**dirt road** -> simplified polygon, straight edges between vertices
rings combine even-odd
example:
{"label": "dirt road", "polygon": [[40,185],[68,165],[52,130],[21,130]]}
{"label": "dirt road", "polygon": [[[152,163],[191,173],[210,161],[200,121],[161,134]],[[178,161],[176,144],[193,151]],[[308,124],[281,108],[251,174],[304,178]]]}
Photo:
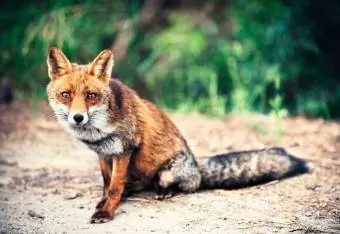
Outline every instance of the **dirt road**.
{"label": "dirt road", "polygon": [[2,114],[0,118],[1,135],[0,166],[0,233],[340,233],[340,123],[300,118],[291,118],[282,120],[281,125],[283,132],[279,139],[275,133],[277,129],[275,121],[267,117],[257,115],[231,116],[220,119],[211,119],[197,115],[185,115],[172,114],[171,117],[180,129],[197,156],[202,156],[235,150],[260,148],[277,145],[284,147],[291,153],[309,161],[313,169],[311,173],[270,184],[237,190],[211,190],[188,195],[180,195],[165,201],[155,201],[152,193],[141,193],[128,198],[119,208],[113,221],[103,224],[89,224],[89,219],[100,196],[102,183],[96,155],[59,128],[44,109],[32,121],[30,111],[21,104],[15,103],[11,107],[1,106],[0,110]]}

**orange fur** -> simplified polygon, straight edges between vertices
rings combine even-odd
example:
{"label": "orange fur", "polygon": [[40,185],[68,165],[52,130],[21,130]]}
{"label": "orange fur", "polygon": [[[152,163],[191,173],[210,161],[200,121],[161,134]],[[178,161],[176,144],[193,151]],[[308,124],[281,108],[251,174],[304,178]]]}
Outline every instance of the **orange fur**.
{"label": "orange fur", "polygon": [[109,168],[107,163],[103,157],[99,157],[100,168],[102,173],[103,179],[103,185],[104,183],[103,192],[103,197],[106,197],[107,193],[108,193],[109,187],[111,180],[111,178],[112,168]]}
{"label": "orange fur", "polygon": [[151,103],[145,100],[139,99],[137,108],[138,126],[140,130],[143,144],[141,145],[140,152],[132,163],[138,174],[141,174],[149,178],[153,177],[160,165],[161,165],[166,161],[173,157],[175,152],[180,152],[185,146],[182,142],[180,133],[173,123],[159,110]]}
{"label": "orange fur", "polygon": [[112,169],[112,175],[105,199],[101,202],[102,208],[97,206],[97,210],[92,216],[92,220],[99,219],[108,219],[102,221],[107,221],[111,219],[120,202],[121,196],[125,187],[125,182],[127,171],[129,161],[129,157],[120,157],[113,160]]}

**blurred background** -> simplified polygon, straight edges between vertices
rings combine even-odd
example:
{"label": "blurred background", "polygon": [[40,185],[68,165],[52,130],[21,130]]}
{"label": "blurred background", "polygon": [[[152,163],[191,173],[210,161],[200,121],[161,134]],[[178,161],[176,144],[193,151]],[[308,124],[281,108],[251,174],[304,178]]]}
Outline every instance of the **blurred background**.
{"label": "blurred background", "polygon": [[51,0],[42,1],[24,0],[10,1],[6,0],[0,2],[1,33],[0,38],[0,99],[10,101],[12,97],[9,87],[13,88],[14,97],[20,99],[30,98],[34,103],[46,99],[45,87],[49,79],[47,75],[46,56],[49,45],[58,45],[73,62],[86,63],[90,61],[104,48],[112,48],[115,53],[115,62],[114,75],[132,87],[143,97],[151,100],[161,107],[179,111],[195,111],[214,116],[243,112],[259,112],[278,116],[295,115],[333,119],[340,118],[340,16],[340,1],[300,0],[236,0],[214,1],[182,0],[109,1]]}

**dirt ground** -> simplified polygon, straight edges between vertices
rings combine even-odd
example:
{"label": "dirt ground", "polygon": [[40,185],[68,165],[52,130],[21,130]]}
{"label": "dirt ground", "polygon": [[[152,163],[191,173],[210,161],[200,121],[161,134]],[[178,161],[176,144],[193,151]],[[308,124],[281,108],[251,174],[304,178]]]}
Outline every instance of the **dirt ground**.
{"label": "dirt ground", "polygon": [[182,132],[194,152],[198,156],[211,155],[228,151],[252,149],[273,146],[283,146],[291,153],[310,162],[313,172],[278,182],[237,190],[210,190],[187,195],[179,195],[165,201],[157,201],[153,199],[153,194],[149,192],[140,193],[128,198],[119,208],[113,221],[103,224],[90,224],[89,219],[96,203],[101,197],[102,181],[97,156],[62,130],[50,116],[49,108],[42,104],[39,113],[33,114],[26,105],[15,103],[10,106],[0,106],[1,115],[0,120],[0,233],[340,233],[340,122],[330,122],[322,120],[309,120],[305,118],[288,118],[281,121],[282,134],[280,138],[276,133],[277,125],[270,117],[254,114],[213,119],[194,114],[188,115],[174,114],[170,115]]}

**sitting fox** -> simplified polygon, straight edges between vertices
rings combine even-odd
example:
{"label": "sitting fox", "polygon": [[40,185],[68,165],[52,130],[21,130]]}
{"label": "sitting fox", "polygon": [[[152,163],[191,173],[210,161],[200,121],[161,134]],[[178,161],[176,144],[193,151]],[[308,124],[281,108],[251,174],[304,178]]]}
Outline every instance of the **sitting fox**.
{"label": "sitting fox", "polygon": [[201,188],[237,188],[266,182],[302,173],[307,171],[307,167],[304,161],[289,155],[283,148],[274,148],[230,153],[202,158],[195,158],[182,135],[169,118],[152,103],[139,97],[134,91],[116,79],[110,79],[113,66],[113,53],[109,50],[104,50],[90,63],[86,65],[80,65],[70,62],[60,49],[56,47],[50,47],[47,60],[50,81],[47,87],[48,98],[57,120],[65,130],[98,154],[100,167],[103,178],[103,196],[90,220],[91,223],[102,223],[111,220],[119,204],[123,192],[132,192],[150,188],[156,190],[156,199],[163,199],[171,196],[175,192],[192,193]]}

